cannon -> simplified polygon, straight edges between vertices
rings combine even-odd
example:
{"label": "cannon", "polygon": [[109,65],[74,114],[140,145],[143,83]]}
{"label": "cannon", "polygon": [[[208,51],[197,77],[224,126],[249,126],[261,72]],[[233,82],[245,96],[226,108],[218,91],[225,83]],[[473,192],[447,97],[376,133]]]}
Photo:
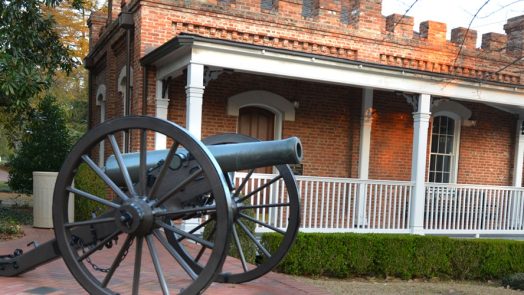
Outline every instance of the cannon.
{"label": "cannon", "polygon": [[[299,199],[295,178],[288,164],[300,163],[303,157],[301,142],[296,138],[262,142],[250,137],[237,134],[227,134],[208,137],[201,142],[173,122],[145,116],[132,116],[107,121],[90,130],[75,145],[62,166],[55,185],[52,209],[55,239],[40,245],[25,253],[17,249],[13,254],[0,256],[0,276],[18,275],[61,257],[76,280],[89,294],[139,294],[141,289],[141,276],[144,261],[153,264],[158,283],[158,293],[199,294],[213,282],[243,283],[258,278],[273,269],[284,257],[294,241],[300,224]],[[72,196],[90,210],[88,215],[70,222],[68,204]],[[280,244],[270,247],[263,245],[256,233],[272,232],[282,236]],[[165,150],[152,150],[153,137],[165,138],[169,148]],[[87,174],[89,179],[87,189],[80,185],[80,177],[85,180]],[[172,272],[182,273],[184,278],[172,279]],[[256,174],[263,168],[266,174]]]}

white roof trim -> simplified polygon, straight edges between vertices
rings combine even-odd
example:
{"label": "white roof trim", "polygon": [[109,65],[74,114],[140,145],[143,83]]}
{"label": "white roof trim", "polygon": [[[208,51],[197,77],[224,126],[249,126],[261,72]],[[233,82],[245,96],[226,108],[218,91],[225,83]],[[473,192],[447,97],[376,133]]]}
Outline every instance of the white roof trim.
{"label": "white roof trim", "polygon": [[283,97],[272,92],[261,90],[255,90],[251,91],[248,91],[237,94],[228,98],[227,103],[227,114],[233,116],[239,116],[239,109],[250,106],[256,106],[264,108],[268,108],[272,111],[277,111],[283,115],[284,120],[289,121],[295,121],[295,109],[292,103]]}
{"label": "white roof trim", "polygon": [[229,44],[220,44],[198,40],[187,46],[191,46],[191,50],[182,50],[177,57],[164,58],[162,64],[157,66],[157,79],[162,79],[186,67],[189,62],[254,74],[295,79],[348,86],[415,93],[466,100],[483,103],[494,103],[518,108],[524,110],[524,89],[520,88],[466,81],[458,79],[454,80],[422,73],[413,73],[399,69],[392,69],[372,67],[362,64],[346,63],[334,60],[296,55],[289,53],[267,49],[250,48]]}

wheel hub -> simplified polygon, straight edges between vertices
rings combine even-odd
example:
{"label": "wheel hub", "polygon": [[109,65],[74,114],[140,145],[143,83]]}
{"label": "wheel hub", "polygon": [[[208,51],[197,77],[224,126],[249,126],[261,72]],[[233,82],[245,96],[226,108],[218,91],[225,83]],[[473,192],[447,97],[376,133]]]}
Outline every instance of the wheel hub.
{"label": "wheel hub", "polygon": [[154,227],[154,218],[152,210],[150,206],[144,201],[138,198],[135,198],[124,204],[116,211],[115,216],[116,221],[117,225],[123,232],[139,236],[143,236],[150,233]]}

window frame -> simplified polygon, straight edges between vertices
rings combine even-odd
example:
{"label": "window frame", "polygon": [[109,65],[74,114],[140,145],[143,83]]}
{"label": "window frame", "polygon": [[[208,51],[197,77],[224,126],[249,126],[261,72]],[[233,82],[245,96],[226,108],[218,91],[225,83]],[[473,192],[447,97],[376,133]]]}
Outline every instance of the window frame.
{"label": "window frame", "polygon": [[[457,183],[459,163],[460,153],[460,142],[462,121],[462,117],[454,112],[446,111],[440,111],[433,113],[431,118],[432,122],[431,127],[429,138],[428,166],[426,178],[426,181],[432,183],[439,183],[437,182],[430,182],[429,178],[431,169],[431,155],[433,154],[431,148],[432,148],[433,134],[434,119],[441,116],[448,117],[454,120],[454,131],[453,138],[454,140],[452,148],[453,148],[452,158],[450,162],[450,178],[448,183],[455,184]],[[447,183],[445,182],[439,182],[442,183]]]}

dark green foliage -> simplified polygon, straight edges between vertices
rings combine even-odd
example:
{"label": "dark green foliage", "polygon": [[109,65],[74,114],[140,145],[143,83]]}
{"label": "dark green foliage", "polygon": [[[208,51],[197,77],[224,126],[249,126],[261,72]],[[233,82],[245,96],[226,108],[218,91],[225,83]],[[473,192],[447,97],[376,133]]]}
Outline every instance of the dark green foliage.
{"label": "dark green foliage", "polygon": [[[518,241],[482,239],[456,239],[444,237],[404,235],[366,234],[345,233],[341,234],[306,234],[300,233],[294,245],[288,254],[278,267],[279,271],[289,274],[315,276],[326,276],[342,278],[363,276],[398,277],[403,279],[422,278],[434,278],[468,280],[481,280],[500,279],[509,274],[520,272],[524,272],[524,242]],[[272,250],[278,245],[282,236],[274,234],[265,234],[262,238],[262,243]]]}
{"label": "dark green foliage", "polygon": [[42,99],[32,117],[21,143],[20,149],[10,162],[10,168],[9,185],[14,191],[24,193],[32,193],[33,171],[59,171],[62,164],[70,149],[71,144],[70,139],[65,123],[63,111],[57,106],[53,97],[47,96]]}
{"label": "dark green foliage", "polygon": [[11,190],[6,182],[0,182],[0,192],[11,192]]}
{"label": "dark green foliage", "polygon": [[517,273],[507,276],[502,279],[502,284],[504,287],[508,287],[508,286],[513,289],[524,290],[524,273]]}
{"label": "dark green foliage", "polygon": [[[81,190],[100,197],[106,196],[106,185],[87,164],[81,164],[78,169],[74,182],[77,189]],[[89,200],[84,197],[79,196],[75,196],[75,219],[80,221],[84,220],[91,219],[93,213],[97,215],[101,214],[104,208],[101,208],[100,204]]]}
{"label": "dark green foliage", "polygon": [[[245,232],[240,225],[236,224],[235,226],[239,239],[243,254],[245,258],[248,263],[255,264],[256,260],[257,250],[256,246]],[[239,252],[235,242],[231,235],[230,242],[230,246],[229,250],[228,255],[233,257],[240,258]],[[212,238],[210,235],[213,229],[214,225],[214,221],[212,221],[204,227],[204,231],[203,236],[208,240]],[[241,221],[247,228],[251,234],[255,235],[255,229],[256,225],[252,222],[245,219],[241,219]],[[248,210],[244,210],[241,212],[247,215],[253,217],[255,213],[253,209]]]}
{"label": "dark green foliage", "polygon": [[6,234],[10,235],[14,234],[18,234],[22,232],[21,225],[29,225],[33,223],[32,209],[20,208],[0,207],[0,234]]}

